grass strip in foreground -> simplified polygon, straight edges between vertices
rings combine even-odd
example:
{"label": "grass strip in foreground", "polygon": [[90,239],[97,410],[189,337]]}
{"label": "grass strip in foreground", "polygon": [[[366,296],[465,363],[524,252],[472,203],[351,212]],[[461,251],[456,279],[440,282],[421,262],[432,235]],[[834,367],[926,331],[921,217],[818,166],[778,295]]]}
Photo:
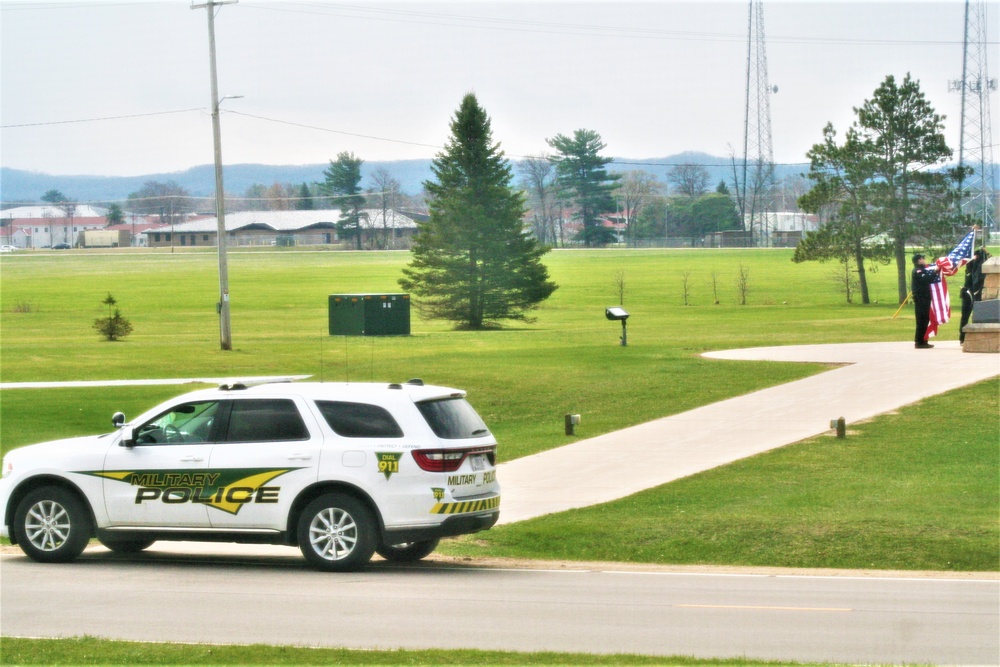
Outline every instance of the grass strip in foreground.
{"label": "grass strip in foreground", "polygon": [[258,645],[216,645],[114,641],[87,637],[63,639],[32,639],[3,637],[0,641],[0,654],[4,665],[434,665],[655,665],[704,666],[713,665],[768,666],[795,665],[800,663],[762,662],[738,660],[702,660],[685,657],[656,657],[618,654],[601,655],[538,652],[532,653],[467,650],[359,650]]}

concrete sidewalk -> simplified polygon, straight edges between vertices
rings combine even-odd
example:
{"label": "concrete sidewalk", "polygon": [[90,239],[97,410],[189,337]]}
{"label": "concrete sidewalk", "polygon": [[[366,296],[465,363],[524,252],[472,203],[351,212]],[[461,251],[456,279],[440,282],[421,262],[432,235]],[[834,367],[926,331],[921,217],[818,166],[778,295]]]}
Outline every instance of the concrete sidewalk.
{"label": "concrete sidewalk", "polygon": [[1000,375],[1000,357],[992,354],[964,354],[956,341],[936,343],[932,350],[916,350],[911,343],[870,343],[756,348],[708,353],[703,356],[723,360],[757,360],[846,364],[818,375],[525,457],[499,466],[498,477],[502,488],[501,525],[549,514],[611,501],[687,476],[830,431],[830,420],[844,417],[848,425],[946,391]]}

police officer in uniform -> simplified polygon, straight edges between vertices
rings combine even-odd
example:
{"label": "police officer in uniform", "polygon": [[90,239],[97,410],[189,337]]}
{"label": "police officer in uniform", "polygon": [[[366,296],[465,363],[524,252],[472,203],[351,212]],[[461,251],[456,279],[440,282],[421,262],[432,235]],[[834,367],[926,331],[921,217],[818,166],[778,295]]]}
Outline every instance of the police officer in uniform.
{"label": "police officer in uniform", "polygon": [[965,335],[964,328],[968,323],[973,309],[974,301],[981,301],[985,280],[985,276],[982,270],[982,265],[990,256],[984,247],[975,252],[973,259],[966,264],[965,281],[964,285],[960,292],[962,304],[960,327],[960,342],[964,342]]}
{"label": "police officer in uniform", "polygon": [[914,342],[916,349],[929,349],[934,346],[927,342],[926,332],[930,319],[931,293],[930,286],[939,280],[937,266],[928,266],[924,255],[918,253],[913,255],[912,262],[914,266],[911,276],[911,292],[915,310],[916,325]]}

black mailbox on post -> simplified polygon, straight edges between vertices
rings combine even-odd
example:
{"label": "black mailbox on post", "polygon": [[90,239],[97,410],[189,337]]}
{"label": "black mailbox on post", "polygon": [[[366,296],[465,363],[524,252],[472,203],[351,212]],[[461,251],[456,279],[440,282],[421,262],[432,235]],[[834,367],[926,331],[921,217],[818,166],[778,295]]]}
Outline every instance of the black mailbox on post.
{"label": "black mailbox on post", "polygon": [[409,294],[340,294],[329,296],[329,335],[364,335],[371,336],[410,335],[410,305]]}

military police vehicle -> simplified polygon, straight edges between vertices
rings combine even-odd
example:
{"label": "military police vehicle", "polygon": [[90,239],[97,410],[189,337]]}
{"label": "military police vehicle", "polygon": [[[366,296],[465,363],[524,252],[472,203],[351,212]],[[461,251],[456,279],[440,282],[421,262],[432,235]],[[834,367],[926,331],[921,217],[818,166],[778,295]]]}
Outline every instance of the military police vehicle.
{"label": "military police vehicle", "polygon": [[32,560],[63,563],[78,557],[93,536],[114,552],[137,553],[159,539],[297,545],[310,564],[327,571],[349,571],[365,565],[375,552],[394,562],[417,561],[434,551],[440,538],[486,530],[498,521],[500,496],[496,475],[496,440],[461,391],[412,380],[401,384],[285,383],[247,387],[237,384],[185,394],[158,406],[128,423],[120,412],[112,420],[117,430],[109,434],[56,441],[15,449],[4,457],[0,486],[1,536],[11,538]]}

